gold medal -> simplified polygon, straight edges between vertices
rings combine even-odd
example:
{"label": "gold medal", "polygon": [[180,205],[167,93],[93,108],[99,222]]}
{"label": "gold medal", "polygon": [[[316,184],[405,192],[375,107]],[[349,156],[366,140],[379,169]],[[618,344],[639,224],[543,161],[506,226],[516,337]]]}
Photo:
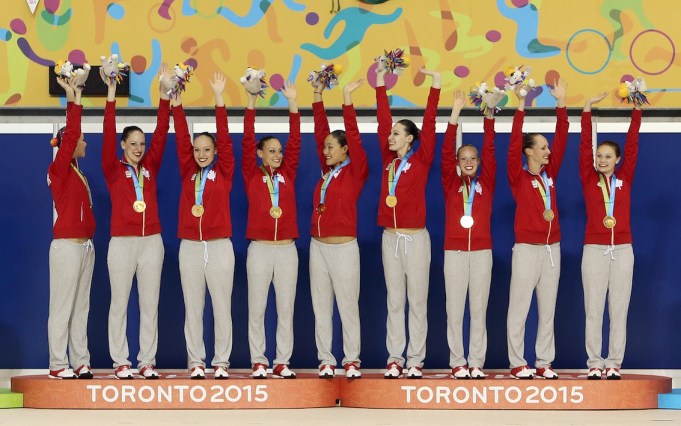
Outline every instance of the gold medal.
{"label": "gold medal", "polygon": [[197,218],[202,216],[203,215],[205,210],[203,206],[198,204],[193,206],[192,205],[191,211],[193,215],[193,216],[197,217]]}
{"label": "gold medal", "polygon": [[609,216],[604,217],[603,222],[604,226],[609,229],[611,229],[615,227],[616,223],[616,219],[612,216],[607,215]]}
{"label": "gold medal", "polygon": [[141,213],[145,211],[146,209],[146,204],[145,202],[141,200],[138,200],[133,203],[133,208],[135,212]]}
{"label": "gold medal", "polygon": [[460,223],[462,227],[468,229],[472,227],[474,223],[474,221],[473,217],[468,215],[465,215],[460,218]]}
{"label": "gold medal", "polygon": [[281,217],[283,213],[281,208],[277,206],[273,206],[269,211],[271,217],[277,219]]}
{"label": "gold medal", "polygon": [[543,213],[543,217],[546,221],[550,222],[553,220],[555,216],[554,212],[550,209],[546,209]]}
{"label": "gold medal", "polygon": [[385,202],[387,206],[392,208],[396,206],[398,201],[396,196],[392,195],[388,195],[385,200]]}
{"label": "gold medal", "polygon": [[316,210],[318,214],[323,214],[326,209],[326,207],[324,203],[320,203],[317,207]]}

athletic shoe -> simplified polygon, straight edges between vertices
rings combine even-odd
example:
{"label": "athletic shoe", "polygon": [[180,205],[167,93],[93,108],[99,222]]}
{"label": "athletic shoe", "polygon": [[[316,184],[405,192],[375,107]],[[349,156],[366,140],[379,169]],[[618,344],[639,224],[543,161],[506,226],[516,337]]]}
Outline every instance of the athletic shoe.
{"label": "athletic shoe", "polygon": [[214,371],[214,379],[219,380],[229,379],[229,374],[224,366],[215,366],[213,367]]}
{"label": "athletic shoe", "polygon": [[587,379],[590,380],[601,380],[603,371],[599,368],[591,368],[588,373],[587,375]]}
{"label": "athletic shoe", "polygon": [[322,378],[333,378],[335,374],[335,367],[331,365],[325,364],[319,368],[319,377]]}
{"label": "athletic shoe", "polygon": [[537,367],[536,370],[536,376],[539,378],[549,379],[553,380],[554,379],[558,379],[558,374],[549,366],[545,367]]}
{"label": "athletic shoe", "polygon": [[116,379],[125,380],[129,380],[133,379],[133,375],[129,365],[121,365],[115,370],[114,374]]}
{"label": "athletic shoe", "polygon": [[534,375],[530,369],[529,366],[525,365],[525,366],[516,367],[512,369],[511,370],[511,377],[517,379],[521,379],[525,380],[534,378]]}
{"label": "athletic shoe", "polygon": [[397,362],[393,362],[389,364],[388,365],[384,374],[384,378],[389,379],[394,379],[402,377],[403,371],[403,367],[396,363]]}
{"label": "athletic shoe", "polygon": [[344,368],[346,373],[346,378],[350,379],[361,378],[362,374],[358,367],[356,363],[352,362],[351,362],[344,364]]}
{"label": "athletic shoe", "polygon": [[290,379],[295,379],[296,375],[293,371],[288,368],[288,365],[284,364],[278,364],[274,366],[273,371],[273,375],[281,378]]}
{"label": "athletic shoe", "polygon": [[469,373],[471,378],[476,380],[485,379],[486,375],[479,367],[473,367],[469,369]]}
{"label": "athletic shoe", "polygon": [[159,374],[155,371],[154,366],[150,365],[144,365],[140,370],[140,374],[146,379],[151,380],[155,380],[159,378]]}
{"label": "athletic shoe", "polygon": [[254,365],[253,364],[252,372],[253,370],[252,377],[254,379],[266,379],[267,377],[267,366],[263,364],[258,363]]}
{"label": "athletic shoe", "polygon": [[606,379],[609,380],[620,380],[621,376],[618,368],[607,368],[606,371]]}
{"label": "athletic shoe", "polygon": [[408,369],[407,378],[410,379],[420,379],[423,377],[422,368],[420,367],[413,366]]}
{"label": "athletic shoe", "polygon": [[88,365],[82,365],[79,367],[74,371],[77,376],[78,379],[93,379],[93,374]]}
{"label": "athletic shoe", "polygon": [[78,377],[71,368],[62,368],[64,369],[54,370],[50,370],[48,376],[51,379],[75,379]]}
{"label": "athletic shoe", "polygon": [[200,365],[192,368],[190,374],[190,378],[196,380],[200,380],[205,379],[205,367]]}
{"label": "athletic shoe", "polygon": [[467,365],[462,365],[464,366],[458,366],[452,369],[451,372],[451,378],[456,379],[470,379],[471,377]]}

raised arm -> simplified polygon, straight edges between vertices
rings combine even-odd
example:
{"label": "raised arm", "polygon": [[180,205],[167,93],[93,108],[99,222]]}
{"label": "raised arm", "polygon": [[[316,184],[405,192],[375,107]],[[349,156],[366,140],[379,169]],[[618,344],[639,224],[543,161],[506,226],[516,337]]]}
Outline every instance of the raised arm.
{"label": "raised arm", "polygon": [[551,147],[551,155],[549,158],[549,162],[546,168],[548,173],[555,179],[559,172],[564,156],[567,144],[569,124],[565,100],[567,88],[567,84],[564,79],[560,78],[554,82],[554,87],[550,91],[551,95],[555,98],[557,103],[556,112],[556,125],[553,143]]}
{"label": "raised arm", "polygon": [[322,171],[326,168],[325,158],[323,154],[323,148],[326,137],[330,134],[330,130],[328,120],[322,98],[322,92],[324,88],[322,84],[320,84],[314,88],[314,103],[312,104],[314,120],[314,133],[317,146],[317,152]]}
{"label": "raised arm", "polygon": [[366,153],[363,147],[360,133],[358,129],[356,114],[352,99],[352,93],[364,84],[364,80],[360,79],[346,85],[343,90],[343,96],[344,100],[343,107],[343,115],[346,134],[346,139],[349,149],[353,170],[356,170],[357,175],[362,182],[365,182],[369,175],[368,163]]}
{"label": "raised arm", "polygon": [[636,104],[632,111],[631,120],[626,139],[624,150],[624,157],[622,160],[622,164],[617,172],[617,174],[632,183],[637,161],[639,133],[641,123],[642,113],[641,105]]}
{"label": "raised arm", "polygon": [[388,138],[389,138],[393,123],[385,85],[385,75],[387,71],[386,69],[377,70],[376,87],[375,91],[377,104],[378,138],[380,146],[383,162],[390,161],[393,157],[393,153],[390,151]]}
{"label": "raised arm", "polygon": [[420,134],[421,143],[420,148],[415,155],[422,158],[425,163],[429,165],[433,162],[436,140],[436,133],[435,128],[440,91],[441,81],[441,76],[439,72],[421,68],[419,71],[424,74],[432,77],[432,82],[424,115],[422,128]]}
{"label": "raised arm", "polygon": [[65,91],[69,103],[71,106],[67,108],[66,125],[61,138],[61,143],[56,155],[50,172],[58,176],[65,176],[68,171],[81,134],[81,118],[82,110],[81,99],[82,87],[79,87],[73,79],[68,82],[60,77],[57,78],[58,83]]}
{"label": "raised arm", "polygon": [[216,140],[218,159],[218,166],[223,173],[231,180],[233,177],[235,166],[235,161],[233,147],[233,143],[229,133],[227,112],[225,106],[223,95],[226,82],[226,78],[222,72],[216,71],[212,80],[209,81],[210,86],[214,93],[215,99],[215,111],[217,135]]}
{"label": "raised arm", "polygon": [[253,174],[257,169],[257,159],[255,133],[255,111],[256,95],[250,93],[246,90],[247,102],[247,106],[244,115],[244,132],[242,142],[242,173],[245,183],[249,181]]}
{"label": "raised arm", "polygon": [[[156,172],[160,169],[164,151],[166,145],[170,118],[170,99],[166,90],[170,84],[171,78],[167,64],[162,63],[159,74],[159,88],[160,96],[159,107],[157,115],[157,124],[151,140],[151,145],[145,155],[145,166],[150,169]],[[181,102],[179,90],[176,97]]]}
{"label": "raised arm", "polygon": [[580,178],[583,183],[586,183],[590,174],[595,172],[594,164],[593,145],[592,117],[591,113],[592,105],[601,101],[607,97],[608,93],[604,92],[594,97],[588,98],[585,103],[581,118],[581,136],[579,152],[579,168]]}
{"label": "raised arm", "polygon": [[297,169],[299,162],[301,142],[300,125],[300,117],[296,100],[297,92],[295,87],[291,82],[287,82],[285,86],[281,89],[281,93],[287,98],[289,106],[289,138],[286,144],[286,149],[282,167],[288,175],[295,179]]}
{"label": "raised arm", "polygon": [[495,154],[495,146],[494,142],[495,138],[495,120],[493,116],[491,117],[484,117],[484,132],[481,159],[481,169],[480,173],[481,179],[489,185],[489,189],[493,191],[496,184],[496,172],[497,166]]}
{"label": "raised arm", "polygon": [[119,163],[117,156],[117,149],[116,114],[116,99],[115,101],[117,82],[115,79],[110,79],[104,76],[102,69],[100,67],[100,74],[107,87],[107,97],[105,107],[103,124],[102,166],[104,174],[107,178],[112,175]]}
{"label": "raised arm", "polygon": [[178,92],[178,97],[173,100],[172,114],[174,119],[174,126],[176,137],[176,147],[181,176],[183,179],[195,172],[197,166],[193,154],[193,148],[186,118],[181,99]]}
{"label": "raised arm", "polygon": [[456,155],[456,139],[458,128],[458,121],[461,111],[465,104],[465,96],[462,90],[456,90],[453,97],[453,104],[450,119],[445,133],[442,151],[442,179],[443,187],[446,191],[456,173],[457,160]]}
{"label": "raised arm", "polygon": [[507,157],[507,170],[509,183],[513,189],[521,176],[523,171],[522,155],[523,137],[523,126],[525,114],[525,98],[527,91],[521,92],[521,88],[519,85],[514,92],[518,100],[518,105],[517,110],[514,116]]}

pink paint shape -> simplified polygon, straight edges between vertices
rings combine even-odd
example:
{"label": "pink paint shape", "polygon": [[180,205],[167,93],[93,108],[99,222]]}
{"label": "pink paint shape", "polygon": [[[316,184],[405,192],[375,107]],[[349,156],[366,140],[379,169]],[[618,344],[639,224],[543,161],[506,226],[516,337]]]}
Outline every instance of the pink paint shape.
{"label": "pink paint shape", "polygon": [[[373,88],[376,88],[376,72],[377,64],[375,61],[369,68],[366,75],[367,81]],[[398,80],[398,75],[394,74],[385,74],[385,84],[386,90],[392,89],[396,84]]]}
{"label": "pink paint shape", "polygon": [[628,74],[624,74],[620,79],[620,83],[627,81],[631,82],[632,80],[633,82],[634,78],[632,75]]}
{"label": "pink paint shape", "polygon": [[171,17],[169,13],[169,9],[172,4],[175,0],[164,0],[162,4],[161,4],[159,8],[158,13],[161,17],[167,20],[171,20]]}
{"label": "pink paint shape", "polygon": [[10,23],[10,29],[14,32],[20,35],[22,35],[26,34],[26,30],[27,30],[25,23],[20,19],[19,18],[12,20]]}
{"label": "pink paint shape", "polygon": [[494,79],[494,83],[496,87],[502,88],[505,86],[506,82],[505,78],[506,78],[505,74],[501,71],[496,73]]}
{"label": "pink paint shape", "polygon": [[82,65],[86,62],[86,57],[84,52],[80,50],[75,49],[70,52],[68,56],[68,59],[72,64],[77,65]]}
{"label": "pink paint shape", "polygon": [[270,86],[273,90],[277,91],[281,90],[284,86],[284,77],[280,74],[273,74],[270,78]]}
{"label": "pink paint shape", "polygon": [[44,0],[44,4],[45,8],[49,13],[54,14],[59,8],[60,4],[60,0]]}
{"label": "pink paint shape", "polygon": [[518,8],[526,6],[529,2],[529,0],[512,0],[512,4],[516,7]]}
{"label": "pink paint shape", "polygon": [[454,69],[454,73],[457,77],[464,78],[468,76],[470,72],[469,68],[465,66],[458,66]]}
{"label": "pink paint shape", "polygon": [[491,30],[486,33],[486,36],[487,40],[494,43],[497,42],[501,39],[501,34],[499,31],[495,30]]}

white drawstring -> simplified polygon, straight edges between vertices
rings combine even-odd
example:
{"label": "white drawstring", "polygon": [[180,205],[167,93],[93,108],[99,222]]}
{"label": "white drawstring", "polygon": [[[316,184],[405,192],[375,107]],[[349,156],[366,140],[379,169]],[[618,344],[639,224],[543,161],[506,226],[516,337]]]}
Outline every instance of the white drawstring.
{"label": "white drawstring", "polygon": [[204,267],[205,269],[208,263],[208,250],[207,243],[206,241],[202,241],[204,245]]}
{"label": "white drawstring", "polygon": [[550,258],[550,260],[552,267],[555,267],[554,262],[552,255],[552,251],[551,246],[547,244],[545,246],[549,254]]}
{"label": "white drawstring", "polygon": [[399,233],[401,232],[396,232],[397,238],[395,253],[395,257],[397,258],[398,256],[398,250],[400,239],[403,238],[405,239],[404,248],[404,250],[405,256],[408,252],[408,246],[407,242],[412,242],[413,240],[411,236],[407,234]]}
{"label": "white drawstring", "polygon": [[609,254],[610,254],[611,260],[615,261],[614,252],[615,246],[613,245],[608,245],[606,250],[604,251],[603,255],[606,256]]}
{"label": "white drawstring", "polygon": [[83,245],[85,248],[85,252],[88,253],[89,253],[90,249],[94,251],[94,247],[91,239],[88,239]]}

